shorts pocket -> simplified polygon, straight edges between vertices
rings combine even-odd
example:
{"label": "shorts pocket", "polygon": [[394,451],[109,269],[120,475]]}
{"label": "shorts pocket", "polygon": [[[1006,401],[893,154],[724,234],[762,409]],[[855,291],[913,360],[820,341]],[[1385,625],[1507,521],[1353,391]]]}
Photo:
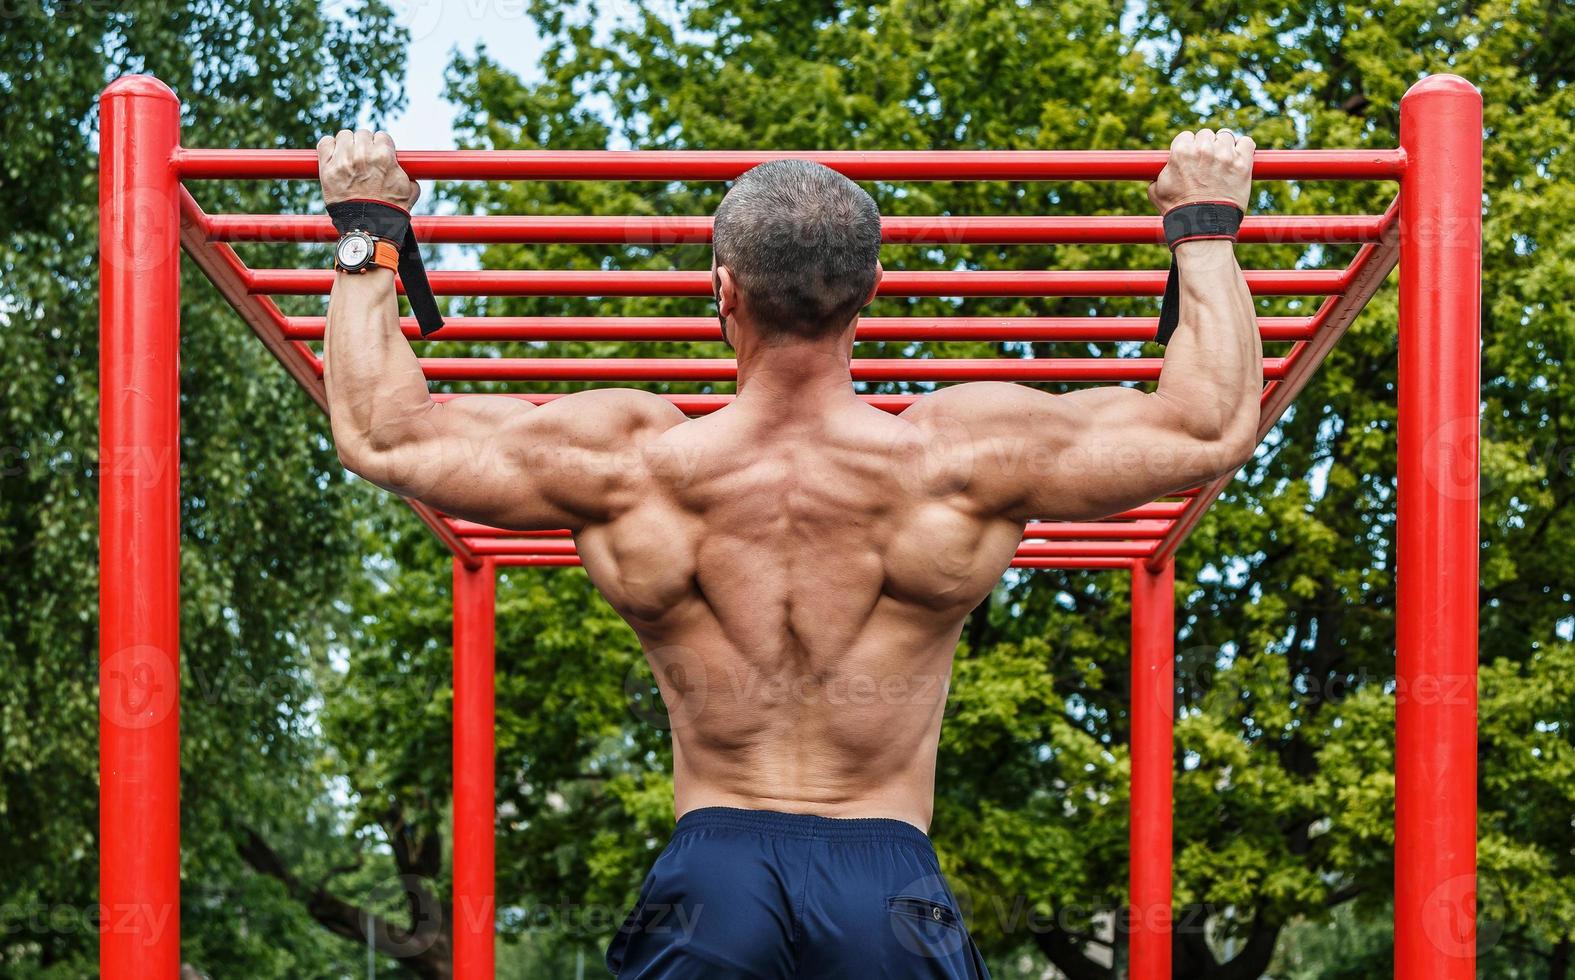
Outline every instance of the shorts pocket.
{"label": "shorts pocket", "polygon": [[938,976],[951,977],[959,974],[957,967],[960,956],[966,956],[970,940],[960,917],[950,902],[917,896],[895,896],[887,900],[890,927],[898,946],[910,954],[928,962],[928,966],[911,971],[914,976],[934,977]]}
{"label": "shorts pocket", "polygon": [[893,914],[911,917],[953,928],[960,928],[961,924],[957,913],[947,904],[926,898],[909,896],[896,896],[888,899],[888,908]]}

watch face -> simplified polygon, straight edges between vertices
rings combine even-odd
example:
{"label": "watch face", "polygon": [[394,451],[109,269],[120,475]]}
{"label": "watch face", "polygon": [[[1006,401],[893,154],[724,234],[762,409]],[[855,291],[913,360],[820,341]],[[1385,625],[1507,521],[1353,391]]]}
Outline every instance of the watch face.
{"label": "watch face", "polygon": [[339,264],[345,268],[354,270],[365,264],[371,255],[373,243],[366,235],[346,235],[338,245],[336,257]]}

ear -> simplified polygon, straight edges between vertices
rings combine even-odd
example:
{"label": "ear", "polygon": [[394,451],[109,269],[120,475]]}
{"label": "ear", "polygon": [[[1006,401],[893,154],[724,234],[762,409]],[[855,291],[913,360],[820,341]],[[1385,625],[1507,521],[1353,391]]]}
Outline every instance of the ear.
{"label": "ear", "polygon": [[874,278],[870,293],[863,305],[867,306],[874,301],[879,291],[879,287],[883,277],[884,271],[882,264],[877,259]]}
{"label": "ear", "polygon": [[713,283],[718,315],[724,319],[736,313],[738,299],[738,292],[736,280],[726,266],[713,265]]}

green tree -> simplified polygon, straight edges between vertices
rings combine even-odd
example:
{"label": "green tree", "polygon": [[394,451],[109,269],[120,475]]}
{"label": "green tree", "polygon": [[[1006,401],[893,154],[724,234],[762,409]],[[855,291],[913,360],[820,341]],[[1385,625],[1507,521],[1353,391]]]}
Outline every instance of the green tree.
{"label": "green tree", "polygon": [[[97,804],[96,469],[97,439],[97,94],[111,78],[132,70],[156,73],[182,96],[187,145],[309,145],[329,122],[354,121],[368,104],[388,111],[402,104],[403,38],[388,9],[375,0],[336,11],[309,1],[253,0],[222,4],[134,0],[117,4],[25,0],[0,9],[0,132],[0,345],[7,367],[0,389],[0,547],[7,564],[0,609],[0,974],[78,978],[94,974]],[[313,668],[340,617],[330,604],[352,572],[348,492],[321,417],[189,265],[182,284],[183,486],[182,533],[184,955],[219,976],[331,977],[356,951],[328,938],[297,902],[243,865],[238,845],[248,824],[278,832],[277,847],[311,853],[338,836],[312,734]],[[197,196],[213,210],[279,210],[308,204],[310,187],[245,185],[201,186]]]}

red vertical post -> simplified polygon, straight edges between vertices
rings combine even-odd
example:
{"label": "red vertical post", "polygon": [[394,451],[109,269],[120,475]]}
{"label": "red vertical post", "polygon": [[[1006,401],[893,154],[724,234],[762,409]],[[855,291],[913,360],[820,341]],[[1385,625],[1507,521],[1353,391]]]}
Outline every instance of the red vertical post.
{"label": "red vertical post", "polygon": [[1414,85],[1402,100],[1400,134],[1408,164],[1401,182],[1398,398],[1397,701],[1396,734],[1395,973],[1402,980],[1469,980],[1475,976],[1476,713],[1479,516],[1480,292],[1482,181],[1482,106],[1479,91],[1459,77],[1437,74]]}
{"label": "red vertical post", "polygon": [[100,973],[105,980],[175,977],[179,971],[179,560],[178,351],[179,313],[178,178],[174,163],[180,133],[178,100],[168,87],[152,77],[131,75],[111,83],[101,96],[100,191],[100,853]]}
{"label": "red vertical post", "polygon": [[495,748],[494,733],[495,663],[495,565],[489,558],[473,569],[454,559],[454,644],[453,757],[454,975],[463,980],[492,980],[495,968]]}
{"label": "red vertical post", "polygon": [[1172,968],[1172,866],[1174,683],[1174,564],[1168,559],[1153,570],[1140,562],[1133,565],[1131,624],[1132,636],[1129,919],[1129,980],[1170,980]]}

